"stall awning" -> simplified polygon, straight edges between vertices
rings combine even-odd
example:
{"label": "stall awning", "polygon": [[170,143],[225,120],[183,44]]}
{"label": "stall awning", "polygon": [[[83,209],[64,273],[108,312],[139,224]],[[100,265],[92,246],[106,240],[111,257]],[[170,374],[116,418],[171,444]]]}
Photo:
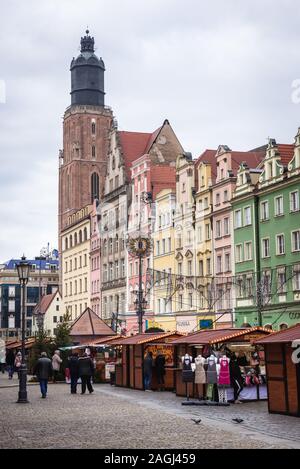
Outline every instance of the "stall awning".
{"label": "stall awning", "polygon": [[139,345],[153,342],[164,339],[165,343],[168,340],[175,340],[182,336],[183,334],[176,332],[169,332],[167,333],[145,333],[119,339],[111,343],[112,346],[123,345]]}
{"label": "stall awning", "polygon": [[298,324],[286,329],[281,331],[275,332],[271,335],[267,337],[257,340],[255,343],[263,345],[265,344],[278,343],[290,343],[300,339],[300,324]]}
{"label": "stall awning", "polygon": [[[20,341],[13,341],[15,342],[7,343],[6,345],[6,349],[9,350],[17,349],[21,349],[22,345],[22,342]],[[34,338],[30,338],[25,341],[25,349],[29,349],[33,347],[36,341],[36,339]],[[50,341],[50,339],[46,339],[49,341]]]}
{"label": "stall awning", "polygon": [[249,340],[253,340],[257,339],[256,334],[270,334],[273,332],[268,329],[262,327],[256,326],[258,327],[240,329],[234,328],[227,329],[207,330],[200,331],[186,336],[178,339],[173,342],[174,345],[179,345],[184,344],[192,346],[195,345],[209,345],[226,342],[239,337],[243,337],[249,334]]}

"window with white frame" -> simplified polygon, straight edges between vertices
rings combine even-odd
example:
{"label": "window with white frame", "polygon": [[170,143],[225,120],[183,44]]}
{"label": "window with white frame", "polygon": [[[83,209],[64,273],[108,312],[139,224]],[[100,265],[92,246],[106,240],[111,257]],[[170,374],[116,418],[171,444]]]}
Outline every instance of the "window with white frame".
{"label": "window with white frame", "polygon": [[235,228],[240,228],[242,225],[242,214],[241,210],[236,210],[235,213]]}
{"label": "window with white frame", "polygon": [[267,201],[262,201],[260,205],[260,217],[261,221],[265,221],[269,219],[269,202]]}
{"label": "window with white frame", "polygon": [[216,195],[216,206],[220,205],[220,195],[218,192]]}
{"label": "window with white frame", "polygon": [[206,263],[206,271],[207,275],[211,275],[211,259],[209,258],[207,258]]}
{"label": "window with white frame", "polygon": [[223,201],[226,202],[228,201],[228,191],[226,190],[225,189],[224,194]]}
{"label": "window with white frame", "polygon": [[8,290],[8,294],[10,298],[13,297],[15,297],[15,286],[9,286]]}
{"label": "window with white frame", "polygon": [[191,293],[189,293],[189,307],[192,308],[193,308],[193,294]]}
{"label": "window with white frame", "polygon": [[247,226],[251,225],[252,222],[251,217],[251,207],[245,207],[244,210],[244,225]]}
{"label": "window with white frame", "polygon": [[119,277],[119,262],[117,261],[115,261],[115,278],[118,279]]}
{"label": "window with white frame", "polygon": [[165,254],[166,252],[166,241],[164,238],[162,241],[162,254]]}
{"label": "window with white frame", "polygon": [[266,238],[262,240],[262,257],[265,258],[269,257],[270,255],[270,239],[268,238]]}
{"label": "window with white frame", "polygon": [[246,294],[248,298],[252,297],[253,295],[253,281],[252,277],[247,277],[246,280]]}
{"label": "window with white frame", "polygon": [[219,255],[217,257],[217,272],[218,274],[222,272],[222,257],[223,256]]}
{"label": "window with white frame", "polygon": [[294,291],[300,291],[300,264],[296,265],[295,265],[293,269],[293,281]]}
{"label": "window with white frame", "polygon": [[276,236],[276,253],[277,255],[281,255],[285,254],[285,238],[283,234],[280,234]]}
{"label": "window with white frame", "polygon": [[182,310],[183,308],[183,296],[181,293],[178,298],[179,300],[179,309]]}
{"label": "window with white frame", "polygon": [[8,303],[8,312],[10,313],[14,313],[15,311],[15,301],[13,300],[9,300]]}
{"label": "window with white frame", "polygon": [[168,252],[171,252],[172,248],[172,244],[171,237],[169,237],[168,240]]}
{"label": "window with white frame", "polygon": [[293,252],[298,251],[300,251],[300,230],[298,230],[293,232],[292,233],[292,250]]}
{"label": "window with white frame", "polygon": [[181,275],[182,275],[182,262],[179,262],[178,265],[178,274]]}
{"label": "window with white frame", "polygon": [[290,193],[290,210],[291,212],[295,212],[299,211],[299,192],[298,190]]}
{"label": "window with white frame", "polygon": [[275,198],[275,216],[279,216],[283,215],[284,211],[283,204],[283,196],[279,196]]}
{"label": "window with white frame", "polygon": [[125,260],[123,257],[121,260],[121,275],[123,279],[125,276]]}
{"label": "window with white frame", "polygon": [[231,270],[231,258],[230,253],[225,253],[225,272],[230,272]]}
{"label": "window with white frame", "polygon": [[199,276],[204,276],[203,260],[199,260],[198,267],[199,272]]}
{"label": "window with white frame", "polygon": [[236,262],[239,263],[237,262],[241,262],[243,261],[242,248],[242,244],[239,244],[237,245],[236,246],[235,252],[236,256]]}
{"label": "window with white frame", "polygon": [[114,277],[113,272],[113,263],[111,263],[113,262],[109,263],[109,280],[112,281]]}
{"label": "window with white frame", "polygon": [[206,240],[210,240],[211,239],[211,235],[210,224],[206,224],[205,226],[206,236]]}
{"label": "window with white frame", "polygon": [[252,259],[252,243],[250,240],[249,242],[245,242],[245,261],[253,260]]}
{"label": "window with white frame", "polygon": [[202,242],[203,238],[202,240],[202,228],[203,227],[199,226],[197,228],[197,240],[198,242]]}
{"label": "window with white frame", "polygon": [[224,234],[225,236],[230,234],[230,229],[229,218],[227,217],[225,218],[224,219]]}
{"label": "window with white frame", "polygon": [[221,220],[217,220],[216,223],[216,238],[220,238],[221,236]]}
{"label": "window with white frame", "polygon": [[285,268],[281,268],[277,270],[277,290],[278,294],[281,294],[286,293],[286,272]]}
{"label": "window with white frame", "polygon": [[188,262],[188,275],[191,276],[193,275],[192,270],[192,262],[190,259]]}

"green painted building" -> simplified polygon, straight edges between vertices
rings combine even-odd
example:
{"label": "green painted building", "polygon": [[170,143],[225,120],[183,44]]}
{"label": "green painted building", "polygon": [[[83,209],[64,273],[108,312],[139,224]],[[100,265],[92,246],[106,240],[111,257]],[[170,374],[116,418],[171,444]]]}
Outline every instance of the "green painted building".
{"label": "green painted building", "polygon": [[244,324],[268,326],[274,330],[279,330],[300,322],[300,128],[293,145],[278,145],[274,139],[270,139],[265,158],[258,168],[252,169],[243,164],[239,168],[236,187],[232,201],[234,241],[234,254],[235,274],[234,279],[236,299],[235,322],[237,328]]}

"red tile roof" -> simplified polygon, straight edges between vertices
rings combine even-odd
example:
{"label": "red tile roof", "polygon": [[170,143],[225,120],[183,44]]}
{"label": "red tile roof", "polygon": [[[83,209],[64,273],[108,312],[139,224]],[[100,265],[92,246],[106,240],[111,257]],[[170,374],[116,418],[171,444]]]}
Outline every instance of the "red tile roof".
{"label": "red tile roof", "polygon": [[174,341],[174,345],[182,344],[199,345],[204,345],[225,342],[231,339],[251,333],[257,332],[261,332],[266,334],[270,334],[272,332],[266,328],[258,327],[259,326],[251,328],[244,328],[240,329],[236,328],[221,329],[209,330],[203,330],[186,336],[181,338]]}
{"label": "red tile roof", "polygon": [[280,155],[281,159],[281,163],[282,165],[287,166],[292,159],[294,155],[294,148],[295,150],[294,144],[278,144],[278,148]]}
{"label": "red tile roof", "polygon": [[147,149],[149,140],[151,139],[152,135],[151,133],[130,132],[124,131],[119,131],[118,133],[123,153],[126,171],[128,176],[130,176],[130,169],[132,162],[147,153]]}
{"label": "red tile roof", "polygon": [[295,340],[300,340],[300,324],[296,324],[296,325],[284,330],[272,333],[272,335],[262,339],[257,340],[255,343],[265,345],[263,344],[276,343],[289,343],[294,341]]}
{"label": "red tile roof", "polygon": [[156,195],[162,190],[167,188],[174,189],[176,188],[176,168],[169,165],[151,165],[151,184],[153,188],[153,198],[155,199]]}
{"label": "red tile roof", "polygon": [[45,314],[51,304],[57,293],[57,289],[54,293],[48,295],[44,295],[41,299],[41,300],[35,307],[33,311],[33,314],[37,314],[35,313],[40,312],[43,314]]}
{"label": "red tile roof", "polygon": [[210,164],[212,168],[212,177],[213,181],[215,181],[217,174],[216,156],[217,150],[211,150],[207,149],[199,156],[195,163],[195,165],[196,169],[201,162]]}
{"label": "red tile roof", "polygon": [[148,154],[152,146],[160,132],[163,127],[160,127],[152,133],[133,132],[127,131],[119,131],[118,133],[123,153],[127,175],[130,177],[130,172],[131,164],[136,160],[146,154]]}
{"label": "red tile roof", "polygon": [[114,331],[98,316],[89,308],[87,308],[72,325],[70,333],[70,336],[74,337],[75,336],[111,336],[116,335]]}

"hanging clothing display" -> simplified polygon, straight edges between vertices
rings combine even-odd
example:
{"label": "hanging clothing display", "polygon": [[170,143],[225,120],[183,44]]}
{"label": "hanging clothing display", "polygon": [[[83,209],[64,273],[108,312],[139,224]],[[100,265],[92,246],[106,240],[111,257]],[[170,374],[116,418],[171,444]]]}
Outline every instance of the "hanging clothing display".
{"label": "hanging clothing display", "polygon": [[194,380],[194,372],[193,374],[191,363],[192,365],[192,357],[188,356],[190,355],[185,355],[183,358],[182,378],[182,381],[186,383],[195,381]]}
{"label": "hanging clothing display", "polygon": [[222,357],[219,361],[220,366],[220,370],[218,380],[218,384],[224,386],[230,386],[231,382],[230,375],[229,363],[229,359],[226,357]]}
{"label": "hanging clothing display", "polygon": [[217,384],[218,380],[217,375],[217,371],[216,358],[211,356],[207,359],[207,383],[210,384]]}
{"label": "hanging clothing display", "polygon": [[206,362],[205,358],[201,356],[199,356],[195,358],[195,383],[198,384],[202,384],[206,383],[206,373],[204,367],[204,366]]}

